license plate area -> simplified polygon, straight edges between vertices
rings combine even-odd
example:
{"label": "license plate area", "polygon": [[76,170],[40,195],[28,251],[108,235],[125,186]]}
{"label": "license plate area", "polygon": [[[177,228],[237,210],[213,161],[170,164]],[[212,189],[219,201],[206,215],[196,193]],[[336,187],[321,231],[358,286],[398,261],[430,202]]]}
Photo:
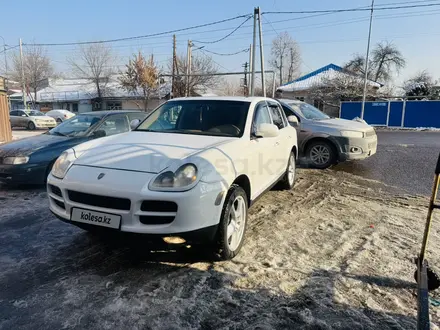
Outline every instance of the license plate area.
{"label": "license plate area", "polygon": [[120,229],[121,219],[121,215],[107,213],[78,208],[72,208],[71,213],[71,221],[94,225],[104,227],[116,229]]}

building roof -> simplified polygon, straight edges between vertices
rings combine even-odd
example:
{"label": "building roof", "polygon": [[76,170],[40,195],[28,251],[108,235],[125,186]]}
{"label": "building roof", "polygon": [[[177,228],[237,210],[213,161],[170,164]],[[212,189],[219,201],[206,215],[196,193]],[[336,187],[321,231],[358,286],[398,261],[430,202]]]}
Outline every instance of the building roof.
{"label": "building roof", "polygon": [[[64,78],[54,79],[50,78],[48,82],[48,86],[42,89],[37,92],[36,102],[61,102],[70,101],[89,100],[98,97],[95,84],[88,79],[78,79]],[[142,95],[141,90],[137,93],[128,92],[123,89],[116,76],[110,78],[107,84],[103,84],[103,97],[108,98],[138,98]],[[171,85],[168,82],[161,85],[159,90],[155,92],[153,97],[164,97],[170,93],[171,89]],[[11,95],[12,98],[22,98],[22,92]],[[33,93],[30,94],[33,98]]]}
{"label": "building roof", "polygon": [[[349,75],[353,76],[355,74],[348,72],[341,67],[332,63],[307,74],[300,77],[277,88],[277,90],[289,92],[300,91],[306,90],[318,85],[323,84],[324,79],[336,79],[342,75]],[[371,87],[381,88],[382,84],[369,80],[368,83]],[[363,79],[360,76],[359,79]]]}

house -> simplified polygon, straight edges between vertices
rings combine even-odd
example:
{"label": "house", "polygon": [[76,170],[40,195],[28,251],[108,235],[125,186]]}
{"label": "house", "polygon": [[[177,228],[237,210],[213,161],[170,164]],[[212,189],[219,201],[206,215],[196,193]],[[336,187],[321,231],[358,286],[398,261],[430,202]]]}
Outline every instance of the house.
{"label": "house", "polygon": [[[144,110],[143,98],[141,93],[133,93],[125,91],[120,84],[117,76],[114,76],[101,83],[102,95],[99,99],[95,84],[88,79],[58,78],[50,78],[43,84],[43,88],[37,91],[35,100],[33,92],[27,95],[28,106],[45,111],[53,109],[65,109],[77,113],[86,112],[96,110],[126,110],[135,109]],[[153,94],[148,102],[147,109],[152,110],[169,98],[171,89],[170,83],[162,83],[158,89]],[[12,109],[23,107],[22,92],[10,95]]]}
{"label": "house", "polygon": [[[335,81],[348,84],[353,83],[362,86],[363,84],[363,77],[349,72],[341,67],[331,63],[331,64],[325,66],[300,77],[277,88],[277,93],[281,93],[281,98],[296,99],[309,103],[331,115],[335,115],[338,111],[340,99],[336,100],[332,96],[327,99],[317,98],[316,93],[317,88],[325,92],[328,85]],[[382,85],[374,81],[368,80],[368,85],[369,91],[375,93]],[[329,91],[328,95],[332,94]]]}

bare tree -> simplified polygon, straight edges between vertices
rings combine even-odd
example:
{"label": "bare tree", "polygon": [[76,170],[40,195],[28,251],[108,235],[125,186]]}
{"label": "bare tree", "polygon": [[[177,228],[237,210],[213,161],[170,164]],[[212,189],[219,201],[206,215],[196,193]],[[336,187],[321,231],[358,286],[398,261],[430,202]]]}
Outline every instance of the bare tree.
{"label": "bare tree", "polygon": [[239,83],[235,81],[224,79],[221,84],[221,94],[225,96],[243,96],[244,92],[244,87],[241,87]]}
{"label": "bare tree", "polygon": [[419,72],[415,75],[409,79],[404,82],[403,88],[405,92],[405,96],[409,96],[413,99],[438,99],[439,97],[438,89],[433,86],[437,83],[433,78],[426,70]]}
{"label": "bare tree", "polygon": [[272,40],[270,65],[276,70],[279,70],[279,74],[280,84],[281,86],[286,80],[283,78],[287,76],[287,81],[291,81],[297,76],[299,72],[301,59],[300,50],[298,45],[287,32],[282,32],[284,33],[279,34],[276,38]]}
{"label": "bare tree", "polygon": [[101,98],[104,94],[106,85],[111,75],[116,72],[113,63],[115,59],[111,48],[101,43],[96,44],[82,45],[78,48],[79,54],[76,58],[68,58],[68,61],[71,66],[73,73],[79,78],[86,78],[95,84],[98,98]]}
{"label": "bare tree", "polygon": [[[405,67],[406,62],[401,52],[397,48],[396,46],[388,42],[381,43],[378,43],[373,49],[371,53],[371,58],[369,61],[368,78],[374,81],[386,82],[390,80],[392,75],[393,71],[398,73],[401,69]],[[364,75],[365,73],[365,57],[361,55],[357,54],[344,66],[347,70]]]}
{"label": "bare tree", "polygon": [[29,45],[24,48],[23,55],[24,82],[23,82],[21,61],[19,52],[12,55],[12,66],[11,79],[20,82],[23,86],[23,84],[33,92],[35,101],[37,97],[37,92],[42,85],[43,81],[54,74],[54,69],[50,59],[48,56],[46,51],[43,47],[35,45]]}
{"label": "bare tree", "polygon": [[126,66],[126,71],[120,76],[119,80],[122,86],[125,90],[134,94],[141,94],[143,98],[144,110],[148,111],[148,101],[150,98],[152,93],[155,92],[158,86],[158,69],[154,61],[153,55],[152,54],[147,62],[139,50],[137,55],[133,53],[133,57]]}
{"label": "bare tree", "polygon": [[[211,57],[206,55],[202,56],[195,55],[192,59],[191,73],[192,75],[189,80],[189,85],[190,95],[194,95],[197,89],[204,89],[213,88],[217,86],[220,80],[218,76],[210,75],[219,72]],[[187,88],[187,82],[186,77],[181,75],[186,74],[187,62],[187,58],[183,56],[176,56],[176,73],[174,90],[175,96],[184,96]],[[170,72],[172,67],[172,60],[171,59],[169,66]],[[200,76],[196,74],[201,74]]]}

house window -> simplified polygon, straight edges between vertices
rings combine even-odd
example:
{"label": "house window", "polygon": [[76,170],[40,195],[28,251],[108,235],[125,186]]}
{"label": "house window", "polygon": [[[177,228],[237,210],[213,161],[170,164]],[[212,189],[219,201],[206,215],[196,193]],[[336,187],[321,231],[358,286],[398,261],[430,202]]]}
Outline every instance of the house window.
{"label": "house window", "polygon": [[296,99],[301,101],[304,102],[305,98],[303,97],[295,97]]}
{"label": "house window", "polygon": [[73,103],[72,106],[72,112],[78,112],[78,104],[77,103]]}
{"label": "house window", "polygon": [[122,110],[122,102],[112,101],[108,102],[107,103],[107,109],[110,110]]}
{"label": "house window", "polygon": [[322,100],[315,99],[314,102],[314,107],[315,107],[322,111],[324,107],[324,105],[322,101]]}

